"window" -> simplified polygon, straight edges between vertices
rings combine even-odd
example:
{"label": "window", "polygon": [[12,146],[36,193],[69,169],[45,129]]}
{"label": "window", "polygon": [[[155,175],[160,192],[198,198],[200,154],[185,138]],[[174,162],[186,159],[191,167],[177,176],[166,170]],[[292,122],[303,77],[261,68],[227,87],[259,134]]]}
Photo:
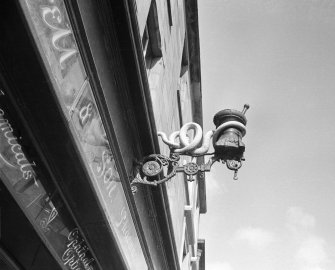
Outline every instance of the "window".
{"label": "window", "polygon": [[188,53],[188,44],[186,38],[185,36],[183,50],[182,55],[181,66],[180,77],[182,77],[188,69],[189,64]]}
{"label": "window", "polygon": [[171,26],[173,25],[172,20],[171,4],[171,1],[169,0],[167,0],[167,8],[168,12],[169,24]]}
{"label": "window", "polygon": [[177,95],[178,111],[179,117],[180,127],[182,127],[184,122],[183,123],[182,109],[181,98],[180,94],[180,90],[177,90]]}
{"label": "window", "polygon": [[157,62],[162,56],[161,43],[161,38],[159,28],[159,23],[157,14],[157,10],[156,1],[152,0],[143,36],[142,41],[143,52],[146,64],[147,69],[151,69]]}
{"label": "window", "polygon": [[184,242],[183,249],[183,255],[182,256],[183,260],[184,260],[188,252],[187,242],[186,237]]}

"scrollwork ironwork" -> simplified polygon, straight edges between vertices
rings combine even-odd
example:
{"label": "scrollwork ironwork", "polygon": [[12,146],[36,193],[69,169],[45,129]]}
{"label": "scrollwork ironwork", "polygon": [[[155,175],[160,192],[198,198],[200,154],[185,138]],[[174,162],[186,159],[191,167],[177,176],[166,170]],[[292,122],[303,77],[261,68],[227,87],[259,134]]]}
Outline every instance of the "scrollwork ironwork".
{"label": "scrollwork ironwork", "polygon": [[[209,171],[214,163],[218,161],[226,163],[227,168],[234,171],[234,180],[237,180],[237,171],[242,166],[243,156],[245,146],[242,141],[242,137],[246,135],[246,122],[245,113],[248,109],[250,105],[246,104],[241,112],[229,109],[218,112],[214,117],[214,123],[217,129],[211,130],[204,134],[200,125],[193,122],[189,122],[182,126],[180,130],[171,133],[169,137],[163,132],[156,133],[170,149],[170,157],[159,154],[150,155],[144,158],[141,164],[141,170],[137,170],[136,176],[131,183],[132,191],[136,192],[137,189],[136,184],[143,184],[156,186],[167,181],[173,177],[176,173],[181,172],[185,174],[187,181],[194,181],[196,175],[203,179],[204,173]],[[198,157],[208,155],[212,155],[206,163],[200,164],[193,162],[189,162],[179,167],[180,154],[193,157]],[[208,153],[211,139],[213,142],[214,153]],[[190,130],[193,130],[193,136],[190,136]],[[163,169],[167,166],[167,170]]]}
{"label": "scrollwork ironwork", "polygon": [[194,162],[190,162],[184,165],[184,173],[188,175],[193,175],[197,174],[199,170],[199,166],[195,163]]}
{"label": "scrollwork ironwork", "polygon": [[[137,192],[136,184],[144,184],[154,186],[156,186],[165,182],[172,178],[176,174],[179,163],[180,157],[178,154],[173,153],[168,157],[160,154],[156,154],[150,155],[144,158],[143,162],[139,164],[141,166],[141,170],[137,169],[137,172],[135,177],[131,183],[131,188],[133,193]],[[159,175],[163,173],[163,168],[167,166],[168,175],[163,175],[163,179],[159,179]]]}

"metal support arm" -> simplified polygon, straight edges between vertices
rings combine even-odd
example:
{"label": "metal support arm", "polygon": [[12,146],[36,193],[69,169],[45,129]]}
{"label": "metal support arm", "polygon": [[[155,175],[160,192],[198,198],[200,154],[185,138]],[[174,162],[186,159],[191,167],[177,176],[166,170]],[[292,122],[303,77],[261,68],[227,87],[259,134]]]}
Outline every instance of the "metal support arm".
{"label": "metal support arm", "polygon": [[[131,183],[132,191],[135,193],[137,189],[136,184],[142,184],[156,186],[167,181],[177,174],[181,172],[185,174],[188,181],[194,181],[195,175],[204,173],[210,171],[212,166],[217,160],[227,164],[227,168],[234,171],[234,180],[237,180],[237,170],[241,167],[244,160],[243,155],[245,148],[242,138],[246,133],[246,123],[245,112],[250,106],[246,104],[242,112],[234,110],[224,110],[217,113],[213,119],[216,129],[208,131],[204,136],[200,125],[193,122],[187,123],[178,131],[173,132],[169,137],[163,132],[157,132],[158,136],[161,137],[163,142],[170,147],[170,157],[159,154],[153,154],[146,157],[135,167],[135,176]],[[194,162],[189,162],[184,165],[180,166],[180,155],[184,155],[194,157],[198,157],[206,155],[210,147],[210,142],[213,138],[213,146],[215,151],[206,163],[199,165]],[[191,141],[189,134],[190,129],[194,131]]]}

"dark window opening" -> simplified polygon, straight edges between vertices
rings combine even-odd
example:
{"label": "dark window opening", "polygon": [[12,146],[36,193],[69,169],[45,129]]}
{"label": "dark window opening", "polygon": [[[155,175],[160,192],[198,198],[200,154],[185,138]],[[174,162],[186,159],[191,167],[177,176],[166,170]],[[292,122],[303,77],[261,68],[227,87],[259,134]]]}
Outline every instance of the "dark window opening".
{"label": "dark window opening", "polygon": [[171,26],[173,25],[172,20],[171,4],[171,1],[169,0],[167,0],[167,8],[168,12],[169,24]]}
{"label": "dark window opening", "polygon": [[182,110],[181,101],[180,90],[177,90],[177,100],[178,106],[179,122],[181,128],[183,125],[183,121]]}
{"label": "dark window opening", "polygon": [[151,4],[146,25],[145,29],[143,34],[142,41],[143,52],[146,64],[147,69],[152,68],[162,56],[161,43],[161,38],[159,29],[159,25],[157,11],[157,7],[155,1],[153,0]]}
{"label": "dark window opening", "polygon": [[[182,259],[183,261],[188,253],[187,243],[186,239],[185,239],[183,247],[183,252]],[[186,235],[185,236],[186,238]]]}
{"label": "dark window opening", "polygon": [[142,39],[142,42],[143,52],[145,56],[148,48],[149,40],[148,28],[146,24],[146,27],[145,27]]}
{"label": "dark window opening", "polygon": [[189,64],[188,53],[188,44],[186,38],[187,37],[185,37],[183,49],[182,55],[181,66],[180,77],[182,77],[188,69]]}

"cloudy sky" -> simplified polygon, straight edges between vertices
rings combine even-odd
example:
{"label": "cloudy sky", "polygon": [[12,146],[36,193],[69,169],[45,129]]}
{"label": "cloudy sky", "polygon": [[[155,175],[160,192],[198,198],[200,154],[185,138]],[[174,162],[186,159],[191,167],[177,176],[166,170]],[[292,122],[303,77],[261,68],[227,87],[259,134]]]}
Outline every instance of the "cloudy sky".
{"label": "cloudy sky", "polygon": [[206,270],[331,270],[335,268],[335,156],[335,1],[329,0],[198,0],[199,10],[203,100],[205,130],[213,129],[212,118],[217,111],[227,108],[242,109],[244,103],[249,103],[251,107],[247,114],[246,160],[239,172],[239,181],[232,180],[233,173],[220,164],[215,164],[211,173],[207,174],[207,214],[202,216],[200,236],[206,239]]}

